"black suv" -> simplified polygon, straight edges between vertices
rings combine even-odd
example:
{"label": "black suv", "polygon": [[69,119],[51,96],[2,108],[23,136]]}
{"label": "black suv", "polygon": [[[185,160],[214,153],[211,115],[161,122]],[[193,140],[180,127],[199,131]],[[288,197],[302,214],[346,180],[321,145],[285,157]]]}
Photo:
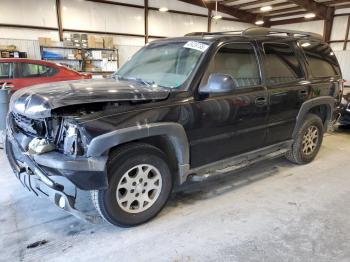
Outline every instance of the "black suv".
{"label": "black suv", "polygon": [[110,79],[73,81],[34,86],[19,91],[12,96],[8,118],[6,153],[16,175],[25,187],[37,195],[50,198],[57,206],[79,217],[89,220],[89,216],[77,210],[75,194],[67,192],[69,188],[91,191],[92,200],[103,218],[114,225],[133,226],[147,221],[153,217],[163,208],[174,186],[181,185],[187,180],[201,181],[256,162],[283,154],[290,160],[298,164],[304,164],[313,160],[320,149],[324,133],[342,96],[342,77],[336,57],[328,45],[321,40],[321,36],[310,33],[262,28],[251,28],[244,31],[209,33],[193,33],[183,37],[154,41],[143,48],[115,74]]}

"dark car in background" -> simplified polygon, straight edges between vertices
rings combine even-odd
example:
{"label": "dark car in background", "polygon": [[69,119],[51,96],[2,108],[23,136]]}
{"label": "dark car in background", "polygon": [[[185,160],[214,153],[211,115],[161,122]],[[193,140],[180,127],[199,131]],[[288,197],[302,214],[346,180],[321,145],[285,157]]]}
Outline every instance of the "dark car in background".
{"label": "dark car in background", "polygon": [[15,58],[6,58],[4,59],[0,59],[0,89],[4,84],[7,88],[11,88],[11,91],[15,91],[22,88],[37,84],[54,82],[71,80],[90,79],[92,78],[91,74],[84,74],[71,69],[65,66],[47,61],[27,59]]}
{"label": "dark car in background", "polygon": [[343,91],[343,95],[339,109],[340,116],[338,121],[340,125],[350,125],[350,86],[346,86]]}

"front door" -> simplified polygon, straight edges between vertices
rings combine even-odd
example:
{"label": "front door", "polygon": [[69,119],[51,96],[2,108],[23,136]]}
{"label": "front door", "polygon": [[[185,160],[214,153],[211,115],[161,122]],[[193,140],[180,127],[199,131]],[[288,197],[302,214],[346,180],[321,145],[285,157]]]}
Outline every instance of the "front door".
{"label": "front door", "polygon": [[215,73],[220,73],[229,75],[234,79],[235,87],[233,91],[227,94],[213,95],[197,100],[192,106],[197,120],[195,127],[188,130],[188,137],[190,142],[191,154],[191,167],[196,167],[207,164],[227,158],[259,148],[263,145],[266,133],[266,120],[268,108],[267,97],[267,92],[261,81],[258,59],[254,46],[250,43],[230,43],[222,46],[217,52],[211,61],[205,74],[202,80],[201,85],[207,84],[209,75]]}

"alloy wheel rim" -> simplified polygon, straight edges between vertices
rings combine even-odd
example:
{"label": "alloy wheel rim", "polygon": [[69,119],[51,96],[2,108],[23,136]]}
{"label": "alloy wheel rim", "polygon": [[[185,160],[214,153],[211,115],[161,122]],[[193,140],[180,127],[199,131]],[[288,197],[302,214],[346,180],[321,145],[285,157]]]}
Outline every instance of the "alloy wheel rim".
{"label": "alloy wheel rim", "polygon": [[316,149],[319,137],[319,132],[317,127],[315,126],[310,126],[305,133],[303,137],[302,146],[303,149],[302,150],[305,155],[311,155],[315,150]]}
{"label": "alloy wheel rim", "polygon": [[160,194],[162,187],[162,178],[159,170],[155,167],[151,165],[147,164],[141,164],[133,167],[124,173],[118,184],[116,191],[116,196],[117,202],[120,208],[125,211],[129,213],[139,213],[144,211],[150,208],[157,200]]}

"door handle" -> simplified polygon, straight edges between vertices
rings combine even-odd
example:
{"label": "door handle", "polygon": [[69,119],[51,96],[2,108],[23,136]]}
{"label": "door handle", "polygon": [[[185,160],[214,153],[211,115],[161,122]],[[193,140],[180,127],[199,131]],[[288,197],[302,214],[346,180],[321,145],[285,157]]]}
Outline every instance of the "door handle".
{"label": "door handle", "polygon": [[267,104],[267,98],[265,97],[257,97],[255,100],[255,104],[258,106],[262,106]]}

